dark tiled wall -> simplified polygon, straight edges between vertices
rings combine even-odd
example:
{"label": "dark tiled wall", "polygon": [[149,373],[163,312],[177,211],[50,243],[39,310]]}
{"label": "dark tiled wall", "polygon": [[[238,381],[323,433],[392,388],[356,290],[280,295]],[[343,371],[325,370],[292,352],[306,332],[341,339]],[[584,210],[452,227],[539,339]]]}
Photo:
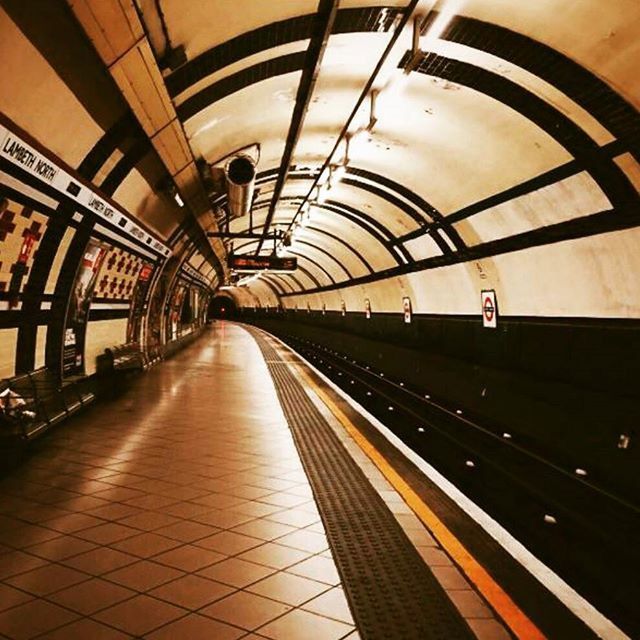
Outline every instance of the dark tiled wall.
{"label": "dark tiled wall", "polygon": [[[637,381],[640,375],[640,330],[637,322],[578,319],[556,319],[514,318],[499,320],[498,330],[483,329],[480,317],[414,316],[412,324],[405,325],[400,314],[374,314],[369,321],[361,314],[319,313],[302,311],[281,313],[244,310],[241,319],[254,323],[279,336],[296,336],[327,346],[384,372],[386,376],[420,388],[436,397],[444,398],[496,429],[509,431],[523,443],[570,470],[581,466],[590,469],[592,478],[625,492],[638,483],[633,469],[640,461],[639,437],[640,411],[637,401]],[[621,433],[632,435],[632,447],[625,451],[618,449],[617,442]]]}

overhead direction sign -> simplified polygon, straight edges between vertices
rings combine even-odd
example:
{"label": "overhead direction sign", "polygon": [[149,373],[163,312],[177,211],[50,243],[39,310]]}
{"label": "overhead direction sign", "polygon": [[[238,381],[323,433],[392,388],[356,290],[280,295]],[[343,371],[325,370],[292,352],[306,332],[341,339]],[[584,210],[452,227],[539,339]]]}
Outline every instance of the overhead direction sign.
{"label": "overhead direction sign", "polygon": [[482,290],[481,295],[483,326],[486,328],[497,328],[497,307],[495,291],[493,290]]}
{"label": "overhead direction sign", "polygon": [[240,272],[272,271],[277,272],[294,272],[297,268],[297,258],[293,257],[281,257],[270,255],[257,255],[259,256],[245,255],[229,254],[228,259],[228,268]]}

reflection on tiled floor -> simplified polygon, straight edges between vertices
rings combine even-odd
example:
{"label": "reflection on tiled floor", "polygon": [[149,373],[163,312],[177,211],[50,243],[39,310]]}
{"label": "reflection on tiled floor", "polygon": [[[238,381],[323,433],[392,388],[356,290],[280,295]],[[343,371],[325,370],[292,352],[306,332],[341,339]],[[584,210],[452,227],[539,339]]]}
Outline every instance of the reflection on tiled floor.
{"label": "reflection on tiled floor", "polygon": [[85,639],[97,640],[139,637],[154,639],[199,639],[269,638],[277,640],[358,638],[307,480],[260,353],[251,337],[238,327],[226,326],[139,379],[130,393],[113,403],[98,406],[75,421],[52,432],[19,470],[0,481],[0,636],[8,638]]}

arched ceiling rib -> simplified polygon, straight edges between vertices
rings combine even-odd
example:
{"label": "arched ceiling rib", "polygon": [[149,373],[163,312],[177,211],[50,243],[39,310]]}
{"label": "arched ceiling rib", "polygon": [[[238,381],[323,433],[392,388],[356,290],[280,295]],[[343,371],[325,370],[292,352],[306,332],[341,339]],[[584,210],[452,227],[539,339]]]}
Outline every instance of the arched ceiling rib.
{"label": "arched ceiling rib", "polygon": [[[424,53],[412,57],[410,28],[397,30],[414,8],[427,13],[435,3],[388,0],[387,6],[370,6],[359,0],[289,0],[277,3],[198,3],[187,13],[179,0],[163,0],[161,16],[153,2],[141,3],[140,17],[156,53],[147,57],[155,65],[173,46],[184,45],[187,61],[179,67],[152,75],[167,96],[164,106],[178,117],[166,126],[187,144],[180,152],[191,163],[192,155],[213,163],[246,144],[262,144],[253,229],[265,233],[271,220],[288,227],[346,127],[346,119],[370,86],[381,90],[374,124],[365,139],[350,148],[347,174],[329,192],[298,240],[300,275],[271,277],[286,296],[301,290],[316,291],[515,252],[536,247],[639,226],[640,82],[628,60],[638,56],[640,46],[631,38],[640,10],[633,0],[583,0],[579,3],[467,0],[456,4],[459,13],[437,37],[423,39]],[[113,76],[138,119],[128,109],[109,118],[109,128],[95,136],[96,122],[83,122],[83,154],[76,143],[71,151],[85,176],[129,206],[185,255],[193,255],[189,245],[198,241],[197,269],[210,271],[203,258],[214,264],[199,227],[210,223],[175,210],[153,194],[152,151],[168,162],[170,153],[159,143],[158,114],[144,115],[122,82]],[[135,7],[132,0],[80,0],[70,3],[112,72],[121,68],[121,60],[109,57],[101,47],[121,25],[103,6]],[[105,22],[98,33],[79,7],[97,7]],[[365,99],[354,120],[364,126],[369,120],[369,102]],[[237,251],[248,252],[261,248],[260,241],[238,244]],[[230,221],[234,232],[247,229],[248,218]],[[60,135],[52,132],[52,146],[60,148]],[[341,142],[334,163],[347,153]],[[441,0],[436,8],[448,8],[449,0]],[[212,204],[225,206],[224,196]],[[269,241],[261,251],[273,250]]]}
{"label": "arched ceiling rib", "polygon": [[[311,37],[313,14],[298,15],[282,20],[274,19],[276,12],[272,12],[272,19],[264,18],[268,23],[235,36],[190,58],[189,62],[168,76],[167,83],[170,94],[175,97],[199,80],[244,58],[268,49],[299,40],[305,40]],[[386,32],[391,28],[399,13],[400,9],[384,7],[365,7],[339,8],[332,31],[335,34],[373,31]]]}
{"label": "arched ceiling rib", "polygon": [[308,263],[317,269],[329,282],[331,286],[335,285],[336,281],[329,271],[325,267],[322,263],[316,260],[307,253],[301,253],[294,250],[290,250],[289,253],[297,257],[299,261],[302,261],[302,263]]}
{"label": "arched ceiling rib", "polygon": [[[567,149],[575,159],[575,167],[591,169],[601,187],[615,206],[619,207],[636,195],[635,190],[630,189],[628,179],[614,163],[602,163],[597,145],[590,142],[588,136],[568,118],[542,100],[538,99],[526,90],[494,73],[471,66],[467,63],[431,54],[425,56],[415,71],[450,82],[469,87],[499,101],[531,120]],[[465,214],[460,210],[451,214],[451,220],[410,190],[393,180],[379,176],[365,168],[349,170],[354,176],[363,177],[369,182],[368,187],[371,192],[389,200],[421,226],[392,241],[396,246],[402,246],[404,242],[418,238],[428,230],[443,254],[465,250],[465,244],[453,224],[462,220]],[[451,41],[462,41],[467,47],[474,34],[469,35],[470,25],[480,25],[478,29],[488,28],[484,24],[472,20],[464,24],[464,19],[460,18],[454,24],[456,30],[451,30]],[[430,214],[431,220],[425,224],[423,219],[405,200],[422,200],[420,208]],[[404,201],[383,190],[382,185],[403,192]],[[363,187],[349,176],[343,182],[345,186]],[[537,46],[534,40],[527,39],[528,48]],[[439,233],[444,229],[453,246]],[[304,179],[304,176],[292,175],[292,178]],[[594,76],[592,84],[600,82]],[[267,182],[264,172],[260,177]],[[258,201],[258,207],[265,203]]]}
{"label": "arched ceiling rib", "polygon": [[[332,210],[327,203],[318,206],[327,210],[340,211],[340,215],[352,214],[348,218],[366,229],[374,228],[389,241],[388,248],[395,242],[395,235],[391,231],[394,227],[401,229],[403,233],[407,232],[405,227],[419,225],[417,231],[424,233],[433,226],[432,220],[443,220],[443,216],[424,200],[401,185],[387,178],[363,169],[348,167],[346,176],[337,187],[341,189],[343,184],[368,192],[367,196],[373,205],[367,204],[367,200],[362,200],[371,211],[371,216],[356,207],[348,204],[345,200],[330,199]],[[256,184],[261,188],[260,195],[269,193],[267,186],[271,181],[272,170],[259,173]],[[309,172],[299,171],[290,177],[294,184],[300,182],[304,190],[310,179]],[[450,252],[452,247],[443,238],[436,234],[432,237],[443,253]],[[448,238],[453,237],[451,244],[459,246],[463,244],[455,231],[444,225]],[[297,194],[280,198],[283,203],[289,201],[301,204],[303,190]],[[373,195],[391,206],[379,214],[375,213],[379,208],[376,198],[371,199],[369,195]],[[254,203],[254,211],[258,211],[270,202],[259,198]],[[248,228],[248,219],[233,225],[234,230]],[[225,206],[226,197],[222,196],[215,201],[218,206]],[[396,225],[388,215],[393,212],[399,219]],[[405,259],[410,260],[410,254],[404,254]],[[349,190],[348,196],[353,196],[353,190]],[[406,221],[400,219],[406,215]]]}
{"label": "arched ceiling rib", "polygon": [[[393,238],[382,225],[372,218],[338,202],[330,201],[313,207],[320,214],[313,219],[315,225],[306,226],[305,231],[319,236],[316,241],[322,243],[325,251],[335,249],[335,245],[341,248],[340,252],[334,252],[332,258],[344,256],[343,260],[351,262],[350,254],[368,271],[373,272],[376,265],[380,265],[381,261],[388,265],[389,262],[400,265],[410,260],[410,255],[404,247],[393,247]],[[253,232],[260,232],[264,226],[264,220],[254,208]],[[235,247],[236,252],[247,253],[255,249],[258,241],[251,241]],[[245,219],[239,219],[231,228],[234,232],[247,230]],[[287,227],[292,219],[292,215],[285,217],[277,218],[275,222],[278,226]],[[335,234],[348,232],[349,244]],[[269,242],[262,253],[269,253],[274,249]],[[366,250],[367,258],[360,252]],[[370,240],[374,240],[373,246]],[[327,237],[330,241],[326,242]]]}
{"label": "arched ceiling rib", "polygon": [[[366,269],[370,273],[374,273],[374,269],[359,250],[342,238],[326,230],[312,225],[308,225],[305,230],[314,234],[320,234],[329,238],[343,247],[349,252],[354,254]],[[235,253],[248,253],[251,251],[243,251],[243,249],[249,249],[256,246],[256,242],[248,242],[246,243],[235,246]]]}

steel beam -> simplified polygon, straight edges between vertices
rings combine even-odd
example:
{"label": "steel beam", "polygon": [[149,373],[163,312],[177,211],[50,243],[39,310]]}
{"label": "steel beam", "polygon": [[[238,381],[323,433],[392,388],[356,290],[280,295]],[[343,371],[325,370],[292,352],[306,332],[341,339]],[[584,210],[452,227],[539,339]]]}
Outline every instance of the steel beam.
{"label": "steel beam", "polygon": [[306,56],[305,63],[297,93],[295,105],[282,159],[273,195],[264,227],[263,236],[259,242],[255,253],[258,254],[265,240],[286,180],[298,140],[302,130],[309,105],[316,83],[326,46],[332,30],[339,4],[338,0],[319,0],[317,12],[312,35]]}

